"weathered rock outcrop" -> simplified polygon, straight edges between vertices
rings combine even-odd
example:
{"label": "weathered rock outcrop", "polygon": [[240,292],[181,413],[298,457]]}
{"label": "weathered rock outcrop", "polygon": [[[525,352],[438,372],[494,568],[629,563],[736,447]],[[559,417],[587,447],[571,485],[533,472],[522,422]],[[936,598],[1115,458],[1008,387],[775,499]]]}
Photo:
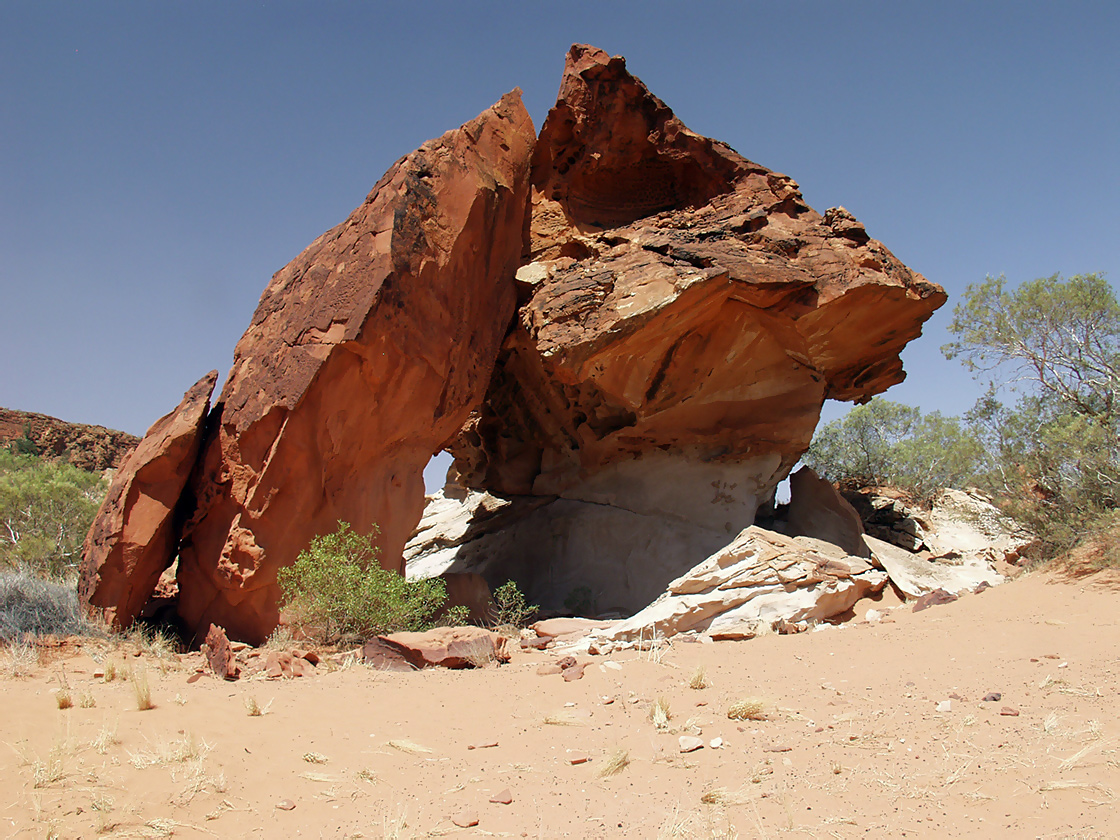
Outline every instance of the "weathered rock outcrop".
{"label": "weathered rock outcrop", "polygon": [[[588,589],[598,612],[629,612],[751,524],[810,442],[824,399],[865,400],[903,379],[899,352],[946,297],[942,290],[906,268],[841,207],[820,215],[806,205],[795,183],[688,129],[614,56],[578,44],[570,51],[558,100],[542,128],[533,157],[533,208],[528,261],[518,272],[520,307],[515,325],[505,342],[482,408],[452,445],[455,480],[490,496],[485,505],[507,505],[505,521],[472,528],[457,557],[473,553],[497,573],[518,567],[533,600],[557,609],[577,589]],[[474,561],[450,565],[452,571],[479,571]]]}
{"label": "weathered rock outcrop", "polygon": [[41,457],[64,459],[75,467],[91,471],[99,471],[119,467],[141,440],[128,433],[94,425],[71,423],[43,414],[0,408],[0,447],[6,447],[25,439],[29,440]]}
{"label": "weathered rock outcrop", "polygon": [[659,636],[663,638],[686,631],[702,631],[715,638],[746,638],[770,630],[781,622],[816,622],[845,613],[863,596],[882,589],[887,576],[864,558],[852,556],[832,544],[806,537],[789,537],[751,525],[726,547],[670,583],[666,593],[637,614],[597,635],[608,641],[628,641]]}
{"label": "weathered rock outcrop", "polygon": [[517,90],[471,122],[428,143],[395,164],[347,221],[321,236],[273,278],[239,344],[193,484],[198,508],[184,535],[179,564],[180,615],[192,629],[220,623],[235,638],[261,642],[278,621],[276,570],[292,562],[314,535],[334,530],[339,519],[364,530],[379,522],[382,563],[394,568],[423,507],[422,471],[433,452],[450,438],[480,401],[515,306],[513,277],[521,256],[529,195],[528,177],[535,132]]}
{"label": "weathered rock outcrop", "polygon": [[181,497],[198,455],[210,398],[217,380],[218,372],[213,370],[187,391],[178,407],[155,423],[117,472],[86,539],[80,573],[78,592],[81,602],[115,628],[123,628],[131,624],[154,591],[161,574],[171,564],[177,548]]}
{"label": "weathered rock outcrop", "polygon": [[[518,94],[397,162],[347,221],[323,235],[271,280],[240,343],[181,504],[192,516],[157,549],[164,567],[178,549],[179,617],[198,634],[217,623],[236,639],[261,642],[278,621],[276,575],[310,540],[344,520],[364,532],[378,522],[383,565],[400,569],[403,547],[423,508],[422,470],[435,450],[452,448],[458,481],[470,488],[408,553],[428,573],[482,573],[493,586],[515,577],[544,608],[627,615],[647,605],[674,579],[736,538],[772,502],[774,490],[808,446],[824,399],[865,400],[903,379],[899,353],[946,295],[906,267],[841,207],[820,215],[806,205],[795,183],[686,128],[617,58],[579,44],[570,51],[557,103],[536,140]],[[844,545],[851,515],[839,507],[823,527]],[[95,557],[83,578],[103,574]],[[860,553],[857,533],[846,554]]]}

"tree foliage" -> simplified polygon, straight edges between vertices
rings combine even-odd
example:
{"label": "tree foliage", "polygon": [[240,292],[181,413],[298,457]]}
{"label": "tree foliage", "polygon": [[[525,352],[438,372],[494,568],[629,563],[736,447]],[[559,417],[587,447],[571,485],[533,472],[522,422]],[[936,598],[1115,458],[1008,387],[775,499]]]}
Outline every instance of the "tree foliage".
{"label": "tree foliage", "polygon": [[[959,358],[980,378],[988,379],[990,389],[967,416],[971,427],[983,443],[987,461],[981,473],[990,490],[1041,536],[1051,554],[1070,546],[1099,515],[1116,508],[1120,486],[1120,304],[1111,285],[1096,273],[1063,279],[1057,275],[1030,281],[1010,290],[1004,278],[987,278],[982,284],[970,285],[956,308],[950,330],[957,339],[943,348],[947,358]],[[1009,391],[1014,401],[1008,405],[1000,397]]]}
{"label": "tree foliage", "polygon": [[82,545],[108,485],[100,474],[84,471],[65,463],[49,461],[0,449],[0,567],[19,568],[41,576],[55,578],[68,576],[75,570],[80,558]]}
{"label": "tree foliage", "polygon": [[[371,538],[353,531],[348,523],[339,522],[336,532],[315,537],[292,566],[278,570],[278,581],[283,593],[283,600],[296,622],[326,642],[342,638],[364,638],[391,631],[427,629],[447,599],[445,584],[441,579],[408,580],[393,571],[382,569],[378,561],[378,551]],[[461,611],[454,611],[452,619],[462,619]]]}
{"label": "tree foliage", "polygon": [[948,359],[960,357],[970,370],[996,380],[1002,379],[1021,386],[1038,398],[1065,406],[1073,414],[1090,417],[1115,416],[1120,406],[1120,304],[1111,285],[1100,274],[1085,274],[1064,280],[1058,275],[1037,279],[1009,291],[1005,277],[987,277],[983,283],[968,285],[962,302],[956,305],[950,329],[957,339],[942,348]]}
{"label": "tree foliage", "polygon": [[919,409],[875,397],[870,402],[852,409],[845,417],[821,427],[802,460],[819,474],[832,481],[852,480],[867,485],[895,485],[925,499],[947,486],[959,486],[971,479],[982,457],[980,442],[956,417],[946,417],[937,412],[923,415]]}

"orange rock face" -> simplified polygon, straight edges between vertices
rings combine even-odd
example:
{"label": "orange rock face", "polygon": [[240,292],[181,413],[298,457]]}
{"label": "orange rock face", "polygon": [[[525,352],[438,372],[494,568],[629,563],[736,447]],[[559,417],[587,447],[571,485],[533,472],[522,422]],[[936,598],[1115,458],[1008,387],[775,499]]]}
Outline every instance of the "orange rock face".
{"label": "orange rock face", "polygon": [[203,428],[218,373],[213,370],[189,389],[176,409],[156,422],[117,472],[85,541],[78,588],[80,602],[117,629],[130,625],[153,592],[162,573],[172,562],[178,541],[176,515],[182,493],[198,455]]}
{"label": "orange rock face", "polygon": [[569,54],[558,101],[544,124],[533,158],[533,207],[530,260],[518,273],[523,304],[515,328],[505,343],[483,412],[455,446],[461,479],[469,486],[510,494],[561,494],[611,465],[656,453],[681,453],[703,463],[741,462],[764,453],[779,456],[770,473],[785,475],[808,446],[824,399],[866,400],[904,378],[898,353],[945,298],[943,290],[906,268],[841,207],[820,216],[805,203],[795,182],[690,131],[626,69],[624,60],[578,44]]}
{"label": "orange rock face", "polygon": [[530,245],[518,274],[519,312],[502,348],[484,404],[452,445],[458,483],[489,494],[490,503],[540,499],[518,519],[487,525],[475,516],[458,545],[414,546],[410,553],[427,572],[476,572],[493,584],[513,576],[544,609],[575,609],[585,615],[631,614],[657,596],[668,582],[722,547],[753,522],[809,445],[825,398],[864,401],[904,379],[899,353],[946,298],[943,290],[907,268],[842,207],[820,214],[807,206],[794,180],[750,162],[724,144],[693,133],[626,68],[624,59],[578,44],[570,51],[556,104],[542,128],[533,157]]}
{"label": "orange rock face", "polygon": [[422,469],[480,401],[515,306],[514,276],[524,244],[534,130],[516,90],[470,123],[428,143],[393,166],[349,219],[321,236],[275,276],[263,294],[250,327],[237,345],[233,367],[220,398],[218,419],[206,443],[193,486],[198,507],[184,534],[179,567],[179,614],[188,627],[204,630],[212,623],[223,625],[233,638],[261,642],[278,622],[276,570],[292,562],[313,536],[335,530],[340,519],[363,531],[379,523],[383,564],[399,568],[402,549],[423,508]]}

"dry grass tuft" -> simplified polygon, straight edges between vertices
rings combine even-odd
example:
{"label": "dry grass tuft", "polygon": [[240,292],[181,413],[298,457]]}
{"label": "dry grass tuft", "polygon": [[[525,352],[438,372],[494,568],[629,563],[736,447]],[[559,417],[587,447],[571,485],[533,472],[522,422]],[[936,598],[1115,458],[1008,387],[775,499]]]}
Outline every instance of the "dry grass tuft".
{"label": "dry grass tuft", "polygon": [[1085,757],[1099,749],[1103,746],[1104,742],[1099,740],[1090,743],[1072,755],[1060,761],[1059,769],[1062,772],[1068,771],[1078,765]]}
{"label": "dry grass tuft", "polygon": [[767,704],[764,699],[757,697],[747,697],[733,703],[728,709],[727,718],[734,720],[765,720],[765,709]]}
{"label": "dry grass tuft", "polygon": [[375,783],[378,781],[375,773],[367,768],[362,768],[354,775],[361,781],[371,783]]}
{"label": "dry grass tuft", "polygon": [[1110,798],[1114,798],[1114,792],[1110,789],[1098,783],[1094,783],[1083,781],[1061,781],[1055,780],[1043,784],[1038,788],[1039,792],[1045,792],[1082,789],[1083,790],[1092,790],[1105,795]]}
{"label": "dry grass tuft", "polygon": [[290,628],[285,625],[279,625],[268,637],[263,647],[266,650],[277,650],[286,651],[291,649],[295,644],[294,636]]}
{"label": "dry grass tuft", "polygon": [[154,705],[151,699],[151,692],[146,669],[142,665],[133,672],[131,681],[133,686],[136,701],[137,709],[143,711],[153,709]]}
{"label": "dry grass tuft", "polygon": [[142,769],[153,766],[163,766],[191,761],[201,761],[212,749],[211,745],[189,733],[175,740],[155,744],[152,748],[130,755],[130,763],[138,769]]}
{"label": "dry grass tuft", "polygon": [[172,797],[171,802],[176,805],[187,805],[198,795],[208,791],[220,794],[227,792],[228,784],[224,772],[219,771],[216,775],[208,774],[203,767],[201,759],[191,763],[185,780],[186,784],[184,788]]}
{"label": "dry grass tuft", "polygon": [[46,787],[63,779],[66,775],[64,765],[64,749],[61,743],[56,743],[50,750],[46,761],[37,760],[32,763],[33,783],[35,789]]}
{"label": "dry grass tuft", "polygon": [[658,840],[671,840],[675,838],[686,838],[694,836],[693,817],[688,814],[682,814],[680,810],[680,803],[677,803],[660,826],[657,835]]}
{"label": "dry grass tuft", "polygon": [[273,701],[271,701],[263,707],[260,706],[257,700],[254,696],[245,697],[245,705],[248,716],[261,716],[268,713]]}
{"label": "dry grass tuft", "polygon": [[570,711],[566,710],[562,710],[548,715],[542,720],[545,725],[566,726],[576,726],[583,725],[584,720]]}
{"label": "dry grass tuft", "polygon": [[659,696],[650,707],[649,713],[649,717],[658,731],[667,731],[669,727],[669,722],[671,718],[671,713],[669,700],[663,696]]}
{"label": "dry grass tuft", "polygon": [[599,777],[604,778],[618,774],[630,764],[630,759],[629,752],[625,749],[621,747],[616,747],[608,756],[603,766],[599,772]]}
{"label": "dry grass tuft", "polygon": [[424,746],[407,740],[399,739],[394,739],[387,742],[389,746],[400,751],[411,754],[427,754],[432,753],[432,750]]}
{"label": "dry grass tuft", "polygon": [[700,690],[711,687],[707,679],[705,669],[703,665],[699,665],[693,673],[689,682],[689,689]]}
{"label": "dry grass tuft", "polygon": [[98,754],[106,754],[111,747],[120,743],[120,740],[117,734],[117,725],[116,723],[110,728],[108,724],[103,725],[97,736],[90,744]]}
{"label": "dry grass tuft", "polygon": [[56,700],[57,706],[60,710],[64,710],[72,708],[74,704],[71,690],[65,675],[65,671],[63,667],[58,676],[59,687],[56,692]]}
{"label": "dry grass tuft", "polygon": [[745,793],[742,789],[735,791],[730,791],[723,787],[716,787],[708,790],[703,793],[700,800],[703,804],[724,807],[736,806],[745,804],[751,801],[751,797]]}
{"label": "dry grass tuft", "polygon": [[404,806],[398,806],[396,813],[391,815],[388,810],[383,814],[382,821],[382,830],[381,835],[384,840],[398,840],[405,836],[404,832],[407,827],[406,817],[407,812]]}
{"label": "dry grass tuft", "polygon": [[317,752],[307,752],[301,758],[306,762],[316,764],[325,764],[329,761],[327,757]]}
{"label": "dry grass tuft", "polygon": [[4,676],[9,679],[22,679],[32,675],[39,661],[38,650],[33,644],[18,642],[8,645],[2,664]]}
{"label": "dry grass tuft", "polygon": [[143,836],[147,837],[162,838],[168,838],[172,836],[178,824],[173,819],[158,818],[149,821],[145,824]]}

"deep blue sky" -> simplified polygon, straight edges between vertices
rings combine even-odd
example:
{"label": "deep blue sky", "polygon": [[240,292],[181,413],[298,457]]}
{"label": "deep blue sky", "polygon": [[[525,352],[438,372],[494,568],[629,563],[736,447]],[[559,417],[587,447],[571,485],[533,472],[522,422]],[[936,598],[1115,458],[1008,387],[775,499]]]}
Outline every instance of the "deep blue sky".
{"label": "deep blue sky", "polygon": [[843,204],[907,264],[949,290],[951,301],[903,356],[911,378],[888,397],[955,414],[969,408],[978,390],[961,367],[940,357],[954,297],[989,273],[1015,280],[1102,270],[1115,283],[1120,277],[1120,4],[1113,2],[918,3],[914,2],[566,3],[180,2],[1,2],[0,12],[0,405],[141,433],[208,369],[228,370],[233,349],[270,277],[321,232],[343,220],[396,158],[475,115],[518,85],[538,127],[555,97],[567,46],[579,40],[627,57],[630,69],[699,133],[722,139],[751,159],[795,178],[816,210]]}

